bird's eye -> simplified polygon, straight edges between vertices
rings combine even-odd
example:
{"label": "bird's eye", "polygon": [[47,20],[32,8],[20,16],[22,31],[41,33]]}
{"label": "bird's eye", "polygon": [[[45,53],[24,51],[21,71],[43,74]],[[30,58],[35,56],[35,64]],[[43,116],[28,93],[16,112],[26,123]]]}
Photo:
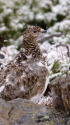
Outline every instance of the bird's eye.
{"label": "bird's eye", "polygon": [[36,33],[36,31],[32,31],[35,33]]}

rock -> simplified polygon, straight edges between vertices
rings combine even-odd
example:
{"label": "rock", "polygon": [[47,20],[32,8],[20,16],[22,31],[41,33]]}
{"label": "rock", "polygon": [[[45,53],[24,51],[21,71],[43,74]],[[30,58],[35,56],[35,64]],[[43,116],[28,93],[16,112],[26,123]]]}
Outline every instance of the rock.
{"label": "rock", "polygon": [[0,54],[0,59],[4,59],[5,58],[3,54]]}
{"label": "rock", "polygon": [[66,111],[70,111],[70,76],[66,76],[68,77],[58,77],[51,81],[47,89],[48,91],[48,93],[51,97],[52,95],[53,101],[53,105],[57,108],[63,109],[64,110],[65,108]]}
{"label": "rock", "polygon": [[37,125],[69,125],[70,121],[69,122],[70,116],[68,113],[66,114],[63,112],[56,111],[54,108],[49,108],[44,106],[40,106],[33,103],[28,100],[20,99],[15,99],[11,101],[9,101],[7,102],[1,99],[0,100],[0,125],[34,125],[32,124]]}

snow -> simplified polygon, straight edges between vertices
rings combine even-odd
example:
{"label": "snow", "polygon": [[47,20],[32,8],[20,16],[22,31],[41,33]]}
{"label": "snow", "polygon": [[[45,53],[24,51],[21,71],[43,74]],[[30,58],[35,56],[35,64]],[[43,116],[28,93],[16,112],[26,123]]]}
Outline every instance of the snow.
{"label": "snow", "polygon": [[20,46],[22,44],[23,36],[20,36],[19,38],[15,40],[15,44],[14,41],[13,42],[11,38],[10,42],[12,43],[16,45],[14,46]]}
{"label": "snow", "polygon": [[[68,10],[69,9],[65,6],[64,5],[62,10],[62,5],[59,4],[59,5],[52,7],[52,11],[56,14],[66,15]],[[59,10],[60,10],[60,11],[59,12]]]}
{"label": "snow", "polygon": [[0,63],[2,64],[1,67],[3,67],[9,63],[18,53],[17,48],[17,46],[13,45],[9,45],[11,46],[3,47],[2,46],[0,53],[4,55],[5,58],[4,59],[0,59]]}
{"label": "snow", "polygon": [[42,94],[43,95],[46,90],[49,83],[49,75],[47,75],[46,78],[45,86]]}
{"label": "snow", "polygon": [[[24,24],[19,23],[13,20],[10,24],[10,27],[11,25],[13,29],[15,26],[15,30],[20,29],[22,29],[24,25]],[[18,20],[17,19],[17,21],[18,21]]]}
{"label": "snow", "polygon": [[34,96],[30,99],[31,102],[38,103],[39,99],[43,96],[40,94],[38,94]]}
{"label": "snow", "polygon": [[4,27],[0,27],[0,32],[2,32],[8,29],[6,28],[8,27],[2,26]]}
{"label": "snow", "polygon": [[5,86],[6,85],[4,85],[0,87],[0,93],[4,90]]}
{"label": "snow", "polygon": [[6,86],[9,85],[15,86],[14,85],[10,78],[8,77],[11,75],[7,75],[6,80]]}
{"label": "snow", "polygon": [[[61,72],[60,73],[52,74],[49,76],[49,79],[55,78],[62,75]],[[65,76],[66,76],[66,75],[65,74]]]}
{"label": "snow", "polygon": [[32,54],[31,53],[30,55],[26,57],[29,59],[33,58],[32,57]]}
{"label": "snow", "polygon": [[23,73],[21,77],[21,78],[25,78],[26,76],[26,74],[23,70]]}
{"label": "snow", "polygon": [[49,5],[51,8],[52,4],[52,1],[50,0],[45,0],[47,1],[43,0],[45,1],[41,0],[41,2],[39,4],[40,7],[43,8],[48,8]]}
{"label": "snow", "polygon": [[53,101],[52,97],[48,96],[46,97],[39,98],[41,99],[38,101],[39,106],[40,105],[52,106],[53,102]]}
{"label": "snow", "polygon": [[[68,20],[64,20],[62,21],[59,23],[60,22],[56,23],[52,28],[54,29],[51,31],[57,30],[58,27],[60,30],[60,31],[64,31],[63,30],[68,28],[69,29],[70,29],[69,25],[70,27],[70,21]],[[50,27],[48,31],[49,31],[50,33],[51,29]]]}
{"label": "snow", "polygon": [[49,42],[48,44],[48,41],[43,42],[40,46],[40,47],[43,52],[44,53],[48,53],[46,52],[50,51],[51,46]]}
{"label": "snow", "polygon": [[25,92],[24,86],[21,86],[20,89],[20,91]]}
{"label": "snow", "polygon": [[56,14],[54,13],[49,13],[51,12],[47,13],[43,16],[45,16],[45,20],[49,22],[51,22],[53,19],[55,22],[56,18]]}
{"label": "snow", "polygon": [[39,13],[36,15],[36,19],[39,20],[43,20],[44,19],[44,15],[41,13]]}
{"label": "snow", "polygon": [[30,66],[27,67],[32,71],[33,71],[33,68]]}
{"label": "snow", "polygon": [[38,64],[37,65],[41,67],[44,67],[44,64],[40,61],[36,63]]}
{"label": "snow", "polygon": [[[45,56],[46,58],[46,63],[45,61],[46,65],[46,66],[49,72],[49,80],[56,77],[57,76],[65,76],[63,75],[67,76],[65,75],[69,72],[70,62],[70,58],[68,52],[69,51],[70,53],[70,45],[69,44],[61,43],[57,43],[57,42],[54,44],[53,45],[51,44],[47,41],[46,41],[42,44],[41,45],[41,50]],[[58,71],[60,71],[58,73],[54,73],[52,72],[52,68],[56,61],[60,62],[59,63],[59,67]],[[58,39],[57,36],[56,38]]]}

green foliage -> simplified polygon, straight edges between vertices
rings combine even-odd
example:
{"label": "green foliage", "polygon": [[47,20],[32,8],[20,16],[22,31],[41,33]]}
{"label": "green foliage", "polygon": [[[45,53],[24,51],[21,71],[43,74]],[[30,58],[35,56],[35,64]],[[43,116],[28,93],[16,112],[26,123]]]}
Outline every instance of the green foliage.
{"label": "green foliage", "polygon": [[53,72],[53,74],[60,72],[60,64],[58,60],[57,59],[54,63],[52,69],[51,67],[51,71]]}

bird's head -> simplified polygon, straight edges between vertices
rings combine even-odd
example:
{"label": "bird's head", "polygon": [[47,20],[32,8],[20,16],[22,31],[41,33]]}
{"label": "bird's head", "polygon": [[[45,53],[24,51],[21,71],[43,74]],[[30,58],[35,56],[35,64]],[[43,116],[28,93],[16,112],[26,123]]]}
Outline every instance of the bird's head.
{"label": "bird's head", "polygon": [[46,32],[47,31],[38,26],[30,26],[24,33],[24,37],[30,37],[37,38],[41,36],[42,34]]}
{"label": "bird's head", "polygon": [[43,33],[47,32],[45,30],[38,26],[32,26],[30,27],[24,32],[23,39],[23,48],[24,48],[26,53],[30,55],[31,53],[32,55],[32,57],[36,58],[40,58],[42,54],[38,45],[37,41],[38,37],[39,39],[41,35],[42,37]]}

